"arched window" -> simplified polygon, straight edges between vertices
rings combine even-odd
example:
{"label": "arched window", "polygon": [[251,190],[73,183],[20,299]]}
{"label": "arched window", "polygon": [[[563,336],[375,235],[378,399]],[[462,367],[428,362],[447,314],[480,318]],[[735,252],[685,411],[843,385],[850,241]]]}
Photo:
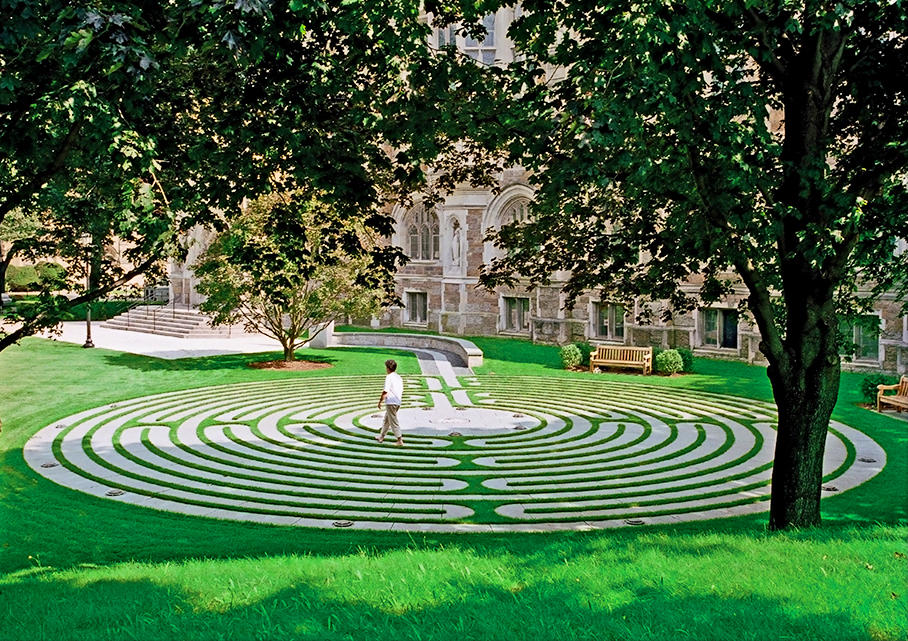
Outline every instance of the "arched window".
{"label": "arched window", "polygon": [[427,212],[424,206],[420,204],[409,210],[406,219],[406,225],[409,242],[409,257],[413,260],[427,261],[438,260],[440,251],[439,224],[437,215],[433,212]]}
{"label": "arched window", "polygon": [[500,221],[500,225],[503,226],[515,222],[521,223],[526,222],[529,218],[529,199],[523,198],[516,198],[508,203],[502,210]]}

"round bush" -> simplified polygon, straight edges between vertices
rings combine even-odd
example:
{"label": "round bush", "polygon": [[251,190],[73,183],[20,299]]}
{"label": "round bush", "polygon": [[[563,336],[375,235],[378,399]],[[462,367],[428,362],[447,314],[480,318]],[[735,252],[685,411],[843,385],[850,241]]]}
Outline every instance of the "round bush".
{"label": "round bush", "polygon": [[656,371],[666,374],[673,374],[682,371],[683,367],[683,361],[681,356],[676,349],[669,349],[660,352],[655,359],[655,367]]}
{"label": "round bush", "polygon": [[875,403],[878,391],[877,385],[891,385],[897,382],[894,378],[880,373],[875,373],[864,376],[860,384],[860,389],[864,402],[869,403]]}
{"label": "round bush", "polygon": [[679,348],[676,350],[681,357],[683,363],[683,367],[681,371],[688,373],[693,372],[693,363],[694,359],[693,352],[689,349],[683,348]]}
{"label": "round bush", "polygon": [[581,365],[588,366],[589,362],[590,354],[594,349],[589,342],[575,342],[574,345],[576,345],[581,355]]}
{"label": "round bush", "polygon": [[6,285],[8,290],[12,292],[24,292],[37,290],[40,286],[39,279],[35,266],[31,265],[24,265],[20,266],[10,265],[7,270],[6,277]]}
{"label": "round bush", "polygon": [[560,353],[561,364],[564,369],[570,369],[581,364],[582,360],[582,356],[579,348],[574,344],[569,344],[561,348]]}

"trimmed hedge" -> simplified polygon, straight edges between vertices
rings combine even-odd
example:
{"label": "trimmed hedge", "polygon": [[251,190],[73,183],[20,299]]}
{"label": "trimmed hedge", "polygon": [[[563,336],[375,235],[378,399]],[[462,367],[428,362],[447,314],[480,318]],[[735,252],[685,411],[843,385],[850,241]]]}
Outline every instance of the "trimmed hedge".
{"label": "trimmed hedge", "polygon": [[892,385],[898,382],[895,378],[881,373],[875,373],[864,376],[860,383],[860,391],[865,403],[875,403],[877,396],[877,385]]}
{"label": "trimmed hedge", "polygon": [[[91,319],[101,321],[108,320],[126,311],[134,303],[130,301],[110,300],[103,300],[91,302]],[[86,306],[84,303],[75,306],[68,312],[66,320],[84,320],[86,317]]]}
{"label": "trimmed hedge", "polygon": [[580,352],[581,358],[581,365],[588,366],[589,364],[590,354],[594,349],[592,345],[588,342],[575,342],[574,344]]}
{"label": "trimmed hedge", "polygon": [[676,350],[681,357],[683,364],[682,371],[686,373],[691,373],[694,369],[694,356],[692,350],[684,348],[677,348]]}
{"label": "trimmed hedge", "polygon": [[43,283],[49,282],[59,279],[65,271],[63,267],[55,263],[49,262],[41,262],[34,265],[11,265],[7,268],[6,277],[6,287],[8,292],[21,292],[40,290]]}

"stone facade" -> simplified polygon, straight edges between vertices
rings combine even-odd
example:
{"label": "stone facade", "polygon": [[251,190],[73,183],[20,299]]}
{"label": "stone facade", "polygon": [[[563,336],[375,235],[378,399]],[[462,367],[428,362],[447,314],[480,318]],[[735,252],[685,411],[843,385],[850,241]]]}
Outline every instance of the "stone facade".
{"label": "stone facade", "polygon": [[[722,303],[674,317],[671,322],[660,321],[661,306],[653,303],[647,311],[637,302],[623,314],[595,291],[579,296],[573,309],[567,311],[561,289],[567,274],[555,274],[550,285],[532,290],[500,288],[491,293],[478,286],[481,266],[490,262],[496,249],[484,239],[486,230],[526,214],[533,191],[527,173],[516,169],[503,173],[497,196],[488,190],[460,189],[430,212],[420,211],[421,204],[393,210],[397,230],[391,240],[414,259],[397,274],[397,292],[405,306],[389,308],[379,319],[350,319],[352,323],[364,326],[427,330],[453,336],[479,336],[490,335],[528,339],[541,343],[560,344],[582,341],[668,348],[689,348],[699,357],[766,363],[759,349],[760,335],[748,314],[737,315],[738,304],[748,296],[742,285]],[[908,318],[898,315],[901,303],[890,294],[877,302],[873,314],[879,318],[881,334],[875,339],[865,334],[863,352],[842,364],[845,370],[908,373]],[[211,240],[213,234],[197,228],[187,239],[189,255],[185,263],[171,265],[171,301],[194,308],[204,299],[197,291],[190,266]],[[694,278],[683,286],[694,295],[699,283]],[[652,322],[637,322],[646,311]]]}
{"label": "stone facade", "polygon": [[[759,348],[760,334],[748,314],[738,314],[738,304],[748,297],[743,285],[722,303],[674,317],[669,323],[660,320],[661,305],[655,304],[648,309],[651,322],[637,322],[646,312],[638,302],[624,313],[592,291],[578,298],[572,311],[565,309],[561,287],[567,274],[555,275],[551,285],[532,290],[503,288],[490,292],[478,287],[480,268],[494,257],[495,248],[484,239],[487,228],[498,227],[524,214],[533,192],[527,173],[514,169],[501,175],[498,195],[486,190],[462,189],[450,195],[433,210],[438,222],[424,233],[429,236],[437,226],[438,239],[421,237],[414,225],[414,210],[420,210],[423,222],[426,217],[421,204],[393,210],[397,230],[392,240],[410,256],[418,256],[397,274],[398,293],[405,306],[388,309],[373,325],[430,331],[457,336],[498,335],[555,344],[583,341],[669,348],[689,348],[698,356],[765,364]],[[865,345],[863,353],[842,365],[846,370],[908,373],[908,319],[899,315],[900,302],[885,296],[876,306],[874,314],[880,317],[881,332],[876,345]],[[700,284],[694,278],[683,286],[693,295]]]}
{"label": "stone facade", "polygon": [[196,307],[206,298],[196,290],[197,279],[192,271],[191,267],[215,237],[215,233],[198,226],[185,236],[184,241],[187,252],[186,260],[182,262],[171,261],[169,271],[170,301],[179,306]]}

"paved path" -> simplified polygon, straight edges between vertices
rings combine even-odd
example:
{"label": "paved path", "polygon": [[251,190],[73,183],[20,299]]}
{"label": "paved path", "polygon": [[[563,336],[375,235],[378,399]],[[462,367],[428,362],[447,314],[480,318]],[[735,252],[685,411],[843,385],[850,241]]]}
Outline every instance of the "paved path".
{"label": "paved path", "polygon": [[[279,342],[258,334],[245,334],[228,338],[180,338],[106,328],[94,322],[91,327],[92,339],[95,347],[171,360],[183,358],[245,353],[252,353],[282,350]],[[41,337],[83,345],[86,338],[86,324],[82,321],[61,323],[61,334],[57,336],[47,333]]]}
{"label": "paved path", "polygon": [[[300,526],[422,531],[533,531],[604,528],[718,518],[767,510],[774,438],[774,406],[752,400],[663,387],[655,404],[651,387],[633,377],[621,382],[587,379],[481,376],[451,366],[440,352],[416,350],[424,374],[405,377],[405,398],[400,413],[406,447],[374,441],[383,416],[374,406],[382,376],[303,378],[196,389],[122,401],[70,416],[39,431],[25,446],[25,459],[34,470],[58,484],[112,500],[192,515]],[[834,422],[827,444],[825,495],[846,491],[874,476],[885,465],[885,453],[872,439],[850,427]],[[155,355],[176,353],[172,345],[145,336],[125,338],[116,348]],[[218,349],[213,338],[181,350],[197,355]],[[251,352],[254,342],[231,348]]]}

